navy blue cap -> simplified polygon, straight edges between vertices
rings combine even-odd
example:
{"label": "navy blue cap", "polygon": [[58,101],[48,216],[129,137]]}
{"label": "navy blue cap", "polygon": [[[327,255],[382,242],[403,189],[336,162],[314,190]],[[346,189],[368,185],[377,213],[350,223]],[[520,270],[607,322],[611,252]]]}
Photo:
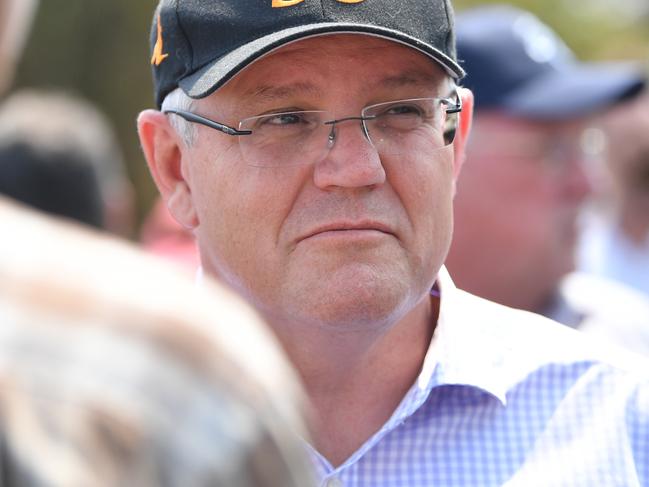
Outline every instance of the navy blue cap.
{"label": "navy blue cap", "polygon": [[454,78],[459,79],[465,74],[456,61],[453,14],[450,0],[176,0],[161,0],[154,16],[151,44],[156,103],[160,106],[165,96],[179,85],[191,98],[202,98],[212,93],[248,65],[274,49],[303,38],[336,33],[356,33],[372,35],[395,41],[418,50],[432,58]]}
{"label": "navy blue cap", "polygon": [[475,110],[491,109],[500,110],[513,115],[534,119],[566,119],[586,116],[636,94],[644,88],[646,78],[639,66],[628,63],[580,63],[571,51],[553,31],[532,14],[507,5],[492,5],[465,11],[457,16],[456,24],[458,59],[468,74],[462,84],[475,92]]}

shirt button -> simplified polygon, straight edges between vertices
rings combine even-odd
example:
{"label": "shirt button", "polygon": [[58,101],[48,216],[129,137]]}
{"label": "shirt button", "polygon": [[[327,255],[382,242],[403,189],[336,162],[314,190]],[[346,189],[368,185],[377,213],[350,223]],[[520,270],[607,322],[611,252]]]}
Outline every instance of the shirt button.
{"label": "shirt button", "polygon": [[343,487],[341,480],[336,477],[331,477],[326,481],[325,486],[326,487]]}

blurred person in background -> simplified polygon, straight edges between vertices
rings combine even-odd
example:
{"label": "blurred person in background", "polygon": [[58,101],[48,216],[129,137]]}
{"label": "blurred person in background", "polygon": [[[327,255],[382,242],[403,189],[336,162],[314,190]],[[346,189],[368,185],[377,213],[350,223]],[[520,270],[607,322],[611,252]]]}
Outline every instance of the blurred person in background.
{"label": "blurred person in background", "polygon": [[649,352],[649,303],[637,293],[611,282],[574,273],[579,211],[592,189],[586,168],[585,136],[591,117],[638,93],[645,81],[637,67],[620,64],[581,64],[557,35],[531,14],[509,6],[493,5],[463,12],[458,18],[458,56],[469,74],[463,83],[475,93],[476,106],[472,135],[468,145],[466,161],[455,201],[455,230],[447,265],[459,287],[502,304],[540,313],[572,327],[595,332],[640,351]]}
{"label": "blurred person in background", "polygon": [[642,96],[621,105],[604,116],[601,121],[604,130],[608,137],[604,173],[608,177],[595,196],[595,201],[584,217],[585,226],[580,245],[578,267],[583,271],[619,281],[649,295],[649,93],[645,92]]}
{"label": "blurred person in background", "polygon": [[193,278],[125,244],[14,206],[0,198],[0,220],[7,231],[0,240],[0,484],[4,487],[217,487],[308,487],[313,480],[297,437],[306,435],[301,412],[303,401],[297,379],[268,330],[240,299],[222,288],[206,283],[197,291]]}
{"label": "blurred person in background", "polygon": [[190,229],[184,227],[172,216],[163,200],[158,196],[143,222],[140,233],[140,242],[143,249],[162,258],[167,259],[194,270],[200,266],[200,258],[194,235]]}
{"label": "blurred person in background", "polygon": [[109,121],[94,105],[78,97],[62,93],[25,90],[13,94],[0,105],[0,193],[47,213],[68,218],[124,236],[131,236],[134,224],[134,191],[125,171],[123,157]]}
{"label": "blurred person in background", "polygon": [[16,66],[26,40],[28,36],[29,28],[32,22],[37,5],[37,0],[2,0],[0,3],[0,94],[3,94],[8,89],[11,84]]}

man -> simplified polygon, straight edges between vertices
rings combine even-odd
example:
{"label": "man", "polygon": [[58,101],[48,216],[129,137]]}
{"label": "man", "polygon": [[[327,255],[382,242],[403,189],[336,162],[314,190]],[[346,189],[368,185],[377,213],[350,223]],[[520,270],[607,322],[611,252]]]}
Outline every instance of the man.
{"label": "man", "polygon": [[285,1],[197,0],[176,2],[163,0],[154,15],[152,57],[158,110],[145,110],[138,119],[141,141],[151,172],[173,216],[196,234],[204,271],[228,284],[255,305],[280,340],[301,377],[313,408],[311,452],[322,486],[519,485],[593,485],[613,479],[631,483],[649,483],[647,449],[641,446],[649,421],[636,401],[647,402],[648,386],[632,365],[612,365],[571,332],[540,317],[507,309],[457,291],[442,267],[451,239],[453,195],[471,119],[472,95],[454,86],[463,73],[456,60],[451,4],[443,0]]}
{"label": "man", "polygon": [[476,106],[472,135],[467,152],[467,162],[459,182],[455,208],[456,229],[447,265],[459,287],[499,303],[543,314],[572,327],[594,332],[642,352],[649,352],[649,303],[637,293],[611,282],[573,273],[579,214],[591,188],[587,166],[591,144],[597,142],[598,132],[587,130],[590,117],[637,93],[645,81],[639,71],[627,65],[578,63],[565,45],[550,29],[529,13],[511,7],[493,5],[464,12],[458,19],[458,52],[469,74],[464,83],[474,91]]}
{"label": "man", "polygon": [[649,213],[649,119],[649,92],[621,105],[603,117],[602,126],[608,136],[605,173],[610,177],[611,184],[599,188],[594,209],[590,214],[579,250],[579,267],[584,271],[620,281],[649,295]]}

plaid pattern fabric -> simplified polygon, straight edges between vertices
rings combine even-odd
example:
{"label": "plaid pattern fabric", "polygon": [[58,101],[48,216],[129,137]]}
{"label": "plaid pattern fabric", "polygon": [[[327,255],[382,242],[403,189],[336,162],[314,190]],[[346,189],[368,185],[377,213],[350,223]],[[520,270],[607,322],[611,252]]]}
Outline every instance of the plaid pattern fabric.
{"label": "plaid pattern fabric", "polygon": [[322,486],[339,487],[537,487],[613,487],[649,486],[649,363],[641,357],[617,351],[578,332],[536,315],[503,307],[457,290],[443,269],[439,281],[442,296],[440,318],[420,376],[384,427],[340,467],[335,468],[309,447]]}

